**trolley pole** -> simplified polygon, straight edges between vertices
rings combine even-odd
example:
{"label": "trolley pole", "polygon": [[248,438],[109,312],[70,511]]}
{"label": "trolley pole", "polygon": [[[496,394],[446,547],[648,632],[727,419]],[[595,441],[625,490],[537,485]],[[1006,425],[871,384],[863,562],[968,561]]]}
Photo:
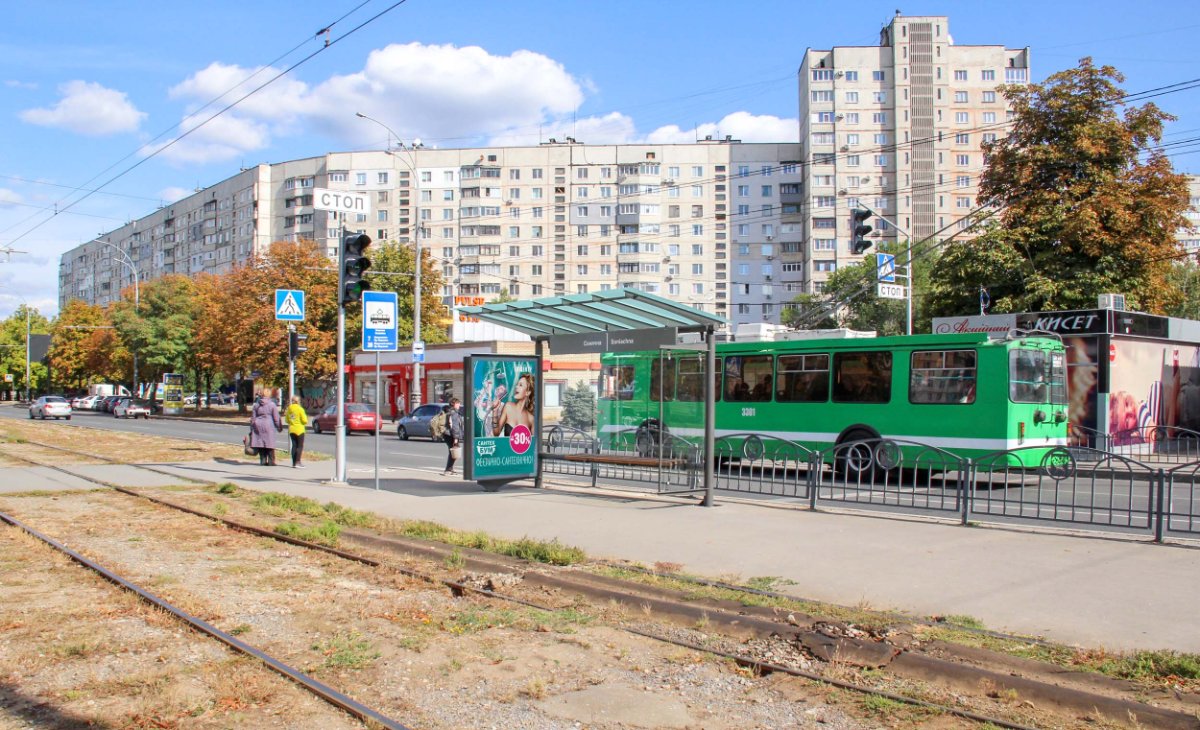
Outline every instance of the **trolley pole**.
{"label": "trolley pole", "polygon": [[[336,411],[337,415],[335,431],[335,471],[333,483],[345,485],[347,469],[346,458],[345,407],[345,387],[346,383],[345,370],[345,305],[343,301],[344,277],[344,245],[339,241],[338,268],[339,272],[338,287],[338,309],[336,363],[337,370],[336,391],[337,406]],[[343,217],[342,242],[346,237],[347,231]]]}

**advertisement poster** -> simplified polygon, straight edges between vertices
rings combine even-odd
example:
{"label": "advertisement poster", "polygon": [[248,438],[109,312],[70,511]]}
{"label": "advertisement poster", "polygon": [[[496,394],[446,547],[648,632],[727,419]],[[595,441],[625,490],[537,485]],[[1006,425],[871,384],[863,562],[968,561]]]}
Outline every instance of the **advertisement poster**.
{"label": "advertisement poster", "polygon": [[170,415],[177,415],[182,414],[184,406],[184,375],[174,373],[164,373],[163,378],[163,403],[164,413]]}
{"label": "advertisement poster", "polygon": [[478,355],[467,357],[464,370],[467,388],[466,447],[464,477],[480,481],[517,479],[536,476],[538,436],[537,428],[540,386],[539,359],[535,356]]}
{"label": "advertisement poster", "polygon": [[1149,442],[1155,437],[1154,426],[1172,426],[1194,430],[1200,428],[1200,352],[1196,347],[1157,341],[1113,340],[1110,349],[1110,384],[1108,432],[1117,446]]}

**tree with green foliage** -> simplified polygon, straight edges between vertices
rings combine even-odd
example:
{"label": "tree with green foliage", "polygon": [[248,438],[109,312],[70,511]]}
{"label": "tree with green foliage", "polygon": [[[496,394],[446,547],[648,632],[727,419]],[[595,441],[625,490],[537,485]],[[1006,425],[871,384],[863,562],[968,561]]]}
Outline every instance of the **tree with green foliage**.
{"label": "tree with green foliage", "polygon": [[811,294],[800,294],[791,302],[785,305],[781,314],[781,323],[792,329],[826,329],[837,328],[839,324],[835,315],[835,307],[831,306],[827,299]]}
{"label": "tree with green foliage", "polygon": [[[13,375],[13,382],[2,385],[15,394],[24,394],[27,388],[26,373],[26,345],[27,325],[29,334],[48,334],[50,330],[50,321],[36,309],[22,303],[9,317],[0,322],[0,373]],[[48,377],[48,369],[43,362],[35,361],[30,363],[29,388],[34,395],[44,388]]]}
{"label": "tree with green foliage", "polygon": [[[412,245],[388,241],[374,243],[366,250],[372,266],[367,270],[367,280],[371,290],[398,293],[398,336],[400,342],[412,342],[414,329],[414,254]],[[449,310],[442,301],[443,279],[441,271],[431,256],[427,247],[422,247],[421,314],[421,338],[428,343],[442,343],[448,341]],[[361,332],[360,322],[355,322],[356,332]]]}
{"label": "tree with green foliage", "polygon": [[587,383],[581,381],[564,391],[562,402],[563,408],[561,421],[563,425],[583,431],[590,431],[596,426],[596,402],[593,390]]}
{"label": "tree with green foliage", "polygon": [[190,364],[195,327],[196,309],[195,282],[186,276],[175,274],[155,279],[140,286],[140,302],[135,302],[133,287],[126,289],[121,298],[110,307],[110,314],[114,327],[127,349],[137,354],[139,366],[138,377],[141,382],[159,382],[163,373],[181,372]]}
{"label": "tree with green foliage", "polygon": [[938,265],[938,275],[929,292],[929,309],[936,315],[961,314],[977,310],[979,287],[988,288],[995,312],[1059,310],[1094,307],[1098,293],[1124,293],[1130,306],[1157,314],[1168,310],[1181,296],[1171,276],[1172,261],[1181,254],[1176,231],[1190,228],[1184,214],[1189,205],[1186,177],[1175,173],[1167,156],[1158,147],[1165,121],[1174,119],[1151,103],[1129,106],[1119,85],[1125,78],[1111,66],[1096,67],[1087,57],[1075,68],[1055,73],[1042,84],[1000,87],[1015,116],[1010,134],[984,146],[988,157],[980,183],[979,203],[998,208],[997,222],[972,241],[948,245]]}

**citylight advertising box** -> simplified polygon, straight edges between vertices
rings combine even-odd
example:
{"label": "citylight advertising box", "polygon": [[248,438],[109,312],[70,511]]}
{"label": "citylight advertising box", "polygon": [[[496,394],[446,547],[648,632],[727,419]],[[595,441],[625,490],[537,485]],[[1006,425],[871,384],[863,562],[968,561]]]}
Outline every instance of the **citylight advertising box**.
{"label": "citylight advertising box", "polygon": [[535,476],[537,471],[538,431],[541,385],[541,361],[537,356],[494,355],[472,355],[465,359],[464,368],[466,395],[464,406],[464,479],[482,482],[501,483]]}

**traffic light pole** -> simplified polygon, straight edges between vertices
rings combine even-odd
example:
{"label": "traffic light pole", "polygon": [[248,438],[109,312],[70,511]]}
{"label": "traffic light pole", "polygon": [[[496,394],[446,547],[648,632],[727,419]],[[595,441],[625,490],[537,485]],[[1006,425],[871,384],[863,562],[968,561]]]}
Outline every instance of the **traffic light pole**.
{"label": "traffic light pole", "polygon": [[909,243],[904,252],[908,256],[905,267],[906,289],[906,335],[912,335],[912,308],[914,283],[912,263],[912,247],[913,243],[911,234],[899,226],[893,221],[883,216],[866,206],[860,204],[859,206],[881,220],[886,222],[907,238]]}
{"label": "traffic light pole", "polygon": [[296,330],[295,325],[288,325],[289,337],[289,379],[288,404],[291,404],[291,398],[295,396],[295,360],[296,354],[292,348],[292,337]]}
{"label": "traffic light pole", "polygon": [[335,430],[335,466],[334,483],[345,484],[347,471],[346,465],[345,402],[345,305],[343,293],[344,289],[344,242],[347,232],[343,217],[342,238],[338,247],[338,309],[336,363],[337,371],[336,390],[337,406],[336,410],[337,416]]}

